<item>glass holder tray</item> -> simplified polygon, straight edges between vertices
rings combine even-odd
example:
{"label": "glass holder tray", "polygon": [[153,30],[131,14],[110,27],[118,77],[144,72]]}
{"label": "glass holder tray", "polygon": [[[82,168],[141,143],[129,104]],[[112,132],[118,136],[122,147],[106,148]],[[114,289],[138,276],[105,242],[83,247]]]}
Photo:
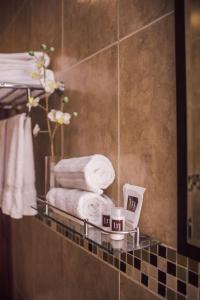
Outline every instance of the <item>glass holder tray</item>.
{"label": "glass holder tray", "polygon": [[[94,243],[113,254],[118,253],[130,252],[136,250],[148,247],[160,243],[156,240],[151,238],[147,235],[140,233],[139,226],[135,229],[122,231],[114,231],[105,229],[90,222],[86,219],[83,219],[60,209],[52,205],[45,200],[38,198],[37,200],[38,204],[38,208],[32,207],[32,208],[37,210],[38,214],[50,219],[61,226],[69,230]],[[111,234],[124,234],[124,239],[120,240],[115,240],[110,237]]]}

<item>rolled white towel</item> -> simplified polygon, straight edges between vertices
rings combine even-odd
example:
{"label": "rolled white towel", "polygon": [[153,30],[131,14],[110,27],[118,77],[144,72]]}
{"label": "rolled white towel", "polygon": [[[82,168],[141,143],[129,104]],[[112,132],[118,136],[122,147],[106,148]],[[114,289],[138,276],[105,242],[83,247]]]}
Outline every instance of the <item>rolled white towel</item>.
{"label": "rolled white towel", "polygon": [[101,225],[101,219],[102,213],[105,213],[109,207],[115,206],[111,199],[106,196],[102,196],[91,192],[82,191],[74,189],[53,188],[47,193],[46,198],[49,203],[58,208],[84,219],[88,219],[90,222],[95,224],[99,226]]}
{"label": "rolled white towel", "polygon": [[89,191],[100,194],[102,194],[104,189],[111,185],[115,178],[115,172],[111,162],[108,158],[102,155],[97,154],[89,156],[81,157],[66,159],[61,160],[55,167],[54,171],[55,171],[56,180],[62,187],[79,189]]}

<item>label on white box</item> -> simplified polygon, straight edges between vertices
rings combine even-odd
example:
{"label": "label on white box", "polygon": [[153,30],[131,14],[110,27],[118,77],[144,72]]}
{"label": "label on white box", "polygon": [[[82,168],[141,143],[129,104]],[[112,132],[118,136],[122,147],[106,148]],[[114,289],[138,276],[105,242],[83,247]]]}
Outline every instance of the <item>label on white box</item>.
{"label": "label on white box", "polygon": [[125,212],[124,211],[125,216],[125,220],[127,225],[132,229],[136,228],[138,225],[141,211],[143,200],[143,195],[146,189],[138,186],[127,184],[126,183],[123,187],[124,204]]}

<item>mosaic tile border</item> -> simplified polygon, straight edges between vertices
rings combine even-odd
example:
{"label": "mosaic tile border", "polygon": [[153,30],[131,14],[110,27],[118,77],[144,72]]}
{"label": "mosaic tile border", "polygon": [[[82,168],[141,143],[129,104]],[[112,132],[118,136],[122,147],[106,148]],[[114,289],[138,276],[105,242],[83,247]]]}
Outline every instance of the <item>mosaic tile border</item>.
{"label": "mosaic tile border", "polygon": [[200,300],[200,263],[177,253],[174,249],[170,248],[163,244],[150,246],[150,247],[125,253],[117,254],[112,254],[105,250],[95,243],[86,239],[79,233],[72,228],[69,227],[42,215],[37,215],[36,218],[64,236],[100,259],[106,262],[119,271],[126,274],[129,278],[139,282],[140,284],[145,286],[165,299],[172,300]]}

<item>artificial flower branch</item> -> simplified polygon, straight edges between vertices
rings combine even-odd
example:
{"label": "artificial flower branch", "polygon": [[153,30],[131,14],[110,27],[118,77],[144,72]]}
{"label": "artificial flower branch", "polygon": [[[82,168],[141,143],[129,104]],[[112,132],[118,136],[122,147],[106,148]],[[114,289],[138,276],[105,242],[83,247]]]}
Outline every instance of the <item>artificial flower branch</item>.
{"label": "artificial flower branch", "polygon": [[[47,56],[56,50],[42,43],[41,48],[40,56],[38,53],[39,52],[29,51],[29,55],[33,56],[35,59],[35,68],[31,74],[32,78],[39,79],[44,88],[45,92],[45,102],[44,106],[40,104],[40,98],[36,96],[36,98],[29,96],[27,106],[30,112],[32,108],[37,107],[41,108],[45,112],[48,132],[50,143],[51,155],[53,159],[55,155],[54,142],[55,136],[57,131],[60,126],[70,124],[71,119],[72,115],[77,117],[78,113],[77,112],[69,113],[64,110],[65,106],[69,101],[68,96],[61,96],[61,101],[60,110],[53,109],[49,110],[49,100],[50,96],[54,91],[58,89],[64,92],[64,86],[61,82],[57,82],[53,79],[49,80],[47,77],[47,68],[49,60],[49,56]],[[38,124],[36,124],[33,130],[34,136],[37,136],[40,131],[40,128]]]}

